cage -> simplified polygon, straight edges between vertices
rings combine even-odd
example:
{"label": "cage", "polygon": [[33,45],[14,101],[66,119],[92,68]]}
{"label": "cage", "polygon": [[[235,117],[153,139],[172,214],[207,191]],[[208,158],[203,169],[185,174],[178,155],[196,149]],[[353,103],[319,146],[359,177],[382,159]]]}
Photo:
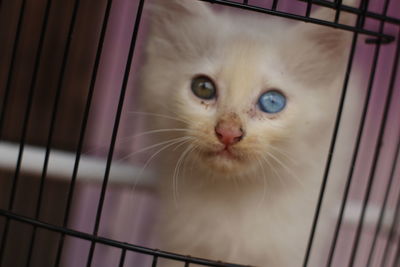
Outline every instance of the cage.
{"label": "cage", "polygon": [[[242,266],[209,259],[205,259],[158,250],[153,245],[150,225],[157,213],[157,202],[154,189],[154,176],[149,168],[144,170],[148,157],[134,157],[140,149],[140,134],[136,134],[145,116],[135,116],[134,111],[138,74],[142,64],[148,26],[145,0],[74,0],[66,1],[44,0],[0,1],[0,230],[0,266],[156,266],[165,259],[176,262],[176,266]],[[325,241],[326,253],[320,266],[400,266],[400,242],[399,235],[400,203],[399,148],[400,76],[398,72],[400,49],[400,2],[392,0],[363,0],[356,5],[348,5],[338,0],[188,0],[207,2],[217,9],[229,9],[266,16],[276,16],[351,32],[353,37],[334,128],[312,223],[303,262],[299,262],[299,266],[312,266],[313,249],[318,235],[318,223],[329,181],[342,122],[348,114],[344,108],[349,84],[354,75],[354,65],[359,64],[363,103],[354,126],[357,132],[352,143],[349,167],[342,188],[340,202],[329,238]],[[318,8],[334,10],[336,16],[330,21],[314,18],[311,11]],[[357,19],[354,25],[342,24],[339,19],[342,13],[353,14]]]}

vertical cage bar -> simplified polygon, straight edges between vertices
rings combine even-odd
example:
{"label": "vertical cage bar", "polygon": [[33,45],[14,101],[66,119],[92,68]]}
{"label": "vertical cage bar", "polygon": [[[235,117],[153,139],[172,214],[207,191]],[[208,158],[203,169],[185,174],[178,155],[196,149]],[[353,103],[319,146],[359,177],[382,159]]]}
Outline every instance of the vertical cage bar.
{"label": "vertical cage bar", "polygon": [[307,0],[306,14],[305,15],[306,17],[310,17],[311,12],[312,8],[312,0]]}
{"label": "vertical cage bar", "polygon": [[361,22],[360,23],[361,26],[359,27],[363,28],[365,24],[366,16],[366,14],[368,10],[369,4],[369,0],[361,0],[360,4],[360,8],[362,12],[361,12],[359,16],[360,16],[359,18]]}
{"label": "vertical cage bar", "polygon": [[391,244],[395,243],[396,229],[398,228],[400,219],[400,194],[399,194],[397,199],[395,212],[388,237],[389,237],[386,242],[381,262],[379,266],[382,267],[386,267],[388,262],[389,255]]}
{"label": "vertical cage bar", "polygon": [[343,87],[338,107],[337,115],[335,120],[335,124],[332,136],[324,172],[317,204],[315,211],[311,229],[303,263],[303,267],[307,267],[311,253],[312,248],[318,222],[323,200],[324,198],[327,182],[333,156],[339,128],[341,121],[344,104],[349,81],[353,63],[358,37],[358,33],[356,31],[353,36],[349,57],[344,80]]}
{"label": "vertical cage bar", "polygon": [[342,4],[342,0],[337,0],[336,4],[335,2],[336,5],[336,9],[334,22],[337,23],[339,22],[340,15]]}
{"label": "vertical cage bar", "polygon": [[399,158],[400,150],[400,140],[399,138],[397,145],[397,152],[391,168],[390,180],[389,181],[386,189],[384,201],[381,210],[379,217],[378,224],[375,230],[374,235],[373,241],[371,246],[366,267],[370,267],[371,266],[373,257],[375,252],[375,248],[378,236],[380,234],[382,226],[383,220],[385,218],[387,209],[386,207],[391,188],[394,180],[394,177],[396,169],[396,164]]}
{"label": "vertical cage bar", "polygon": [[[342,224],[344,212],[346,207],[351,185],[354,172],[354,167],[356,163],[358,158],[358,154],[365,125],[368,108],[370,105],[373,83],[375,76],[378,61],[380,52],[380,46],[379,44],[375,47],[373,61],[370,72],[367,93],[364,101],[364,105],[358,129],[355,146],[354,148],[349,171],[348,174],[342,201],[338,218],[335,228],[334,238],[331,244],[328,259],[327,266],[331,266],[332,264],[338,238]],[[364,21],[360,18],[359,25],[363,25]],[[363,3],[367,5],[367,6],[360,7],[364,9],[368,6],[368,1]],[[383,30],[383,24],[381,24],[380,32],[384,31]]]}
{"label": "vertical cage bar", "polygon": [[[67,227],[70,213],[77,175],[79,167],[80,159],[82,151],[89,115],[93,97],[100,61],[102,55],[105,38],[107,27],[109,21],[109,17],[112,5],[112,0],[107,0],[107,4],[104,13],[103,22],[98,43],[96,55],[94,65],[87,97],[86,102],[84,113],[81,125],[74,166],[71,180],[68,192],[67,199],[66,209],[64,214],[63,227]],[[56,267],[58,267],[60,263],[65,238],[65,234],[61,234],[60,240],[59,240],[55,264]]]}
{"label": "vertical cage bar", "polygon": [[[396,243],[397,248],[395,254],[393,263],[392,267],[398,267],[400,264],[400,240],[398,232],[397,233],[397,239],[398,239]],[[399,230],[398,228],[397,231]]]}
{"label": "vertical cage bar", "polygon": [[[104,175],[102,187],[96,215],[95,226],[94,225],[93,235],[97,236],[99,228],[105,196],[112,160],[120,121],[127,87],[136,44],[139,27],[144,4],[144,0],[140,0],[137,10],[132,37],[125,70],[122,87],[120,93],[118,106],[113,129],[109,152],[108,154],[105,173]],[[95,243],[92,241],[87,261],[87,267],[90,267],[92,262],[95,247]]]}
{"label": "vertical cage bar", "polygon": [[[19,149],[17,161],[12,183],[11,194],[9,199],[8,210],[10,211],[13,209],[19,177],[22,160],[26,138],[29,122],[30,115],[36,86],[37,78],[40,67],[43,48],[46,32],[48,20],[48,13],[46,13],[43,22],[41,30],[40,37],[36,54],[35,58],[34,67],[29,90],[27,104],[24,117],[23,124],[22,132],[19,144],[20,144]],[[0,252],[0,258],[2,261],[3,257],[4,249],[6,240],[7,240],[9,228],[9,219],[7,219],[3,236]],[[25,2],[22,3],[25,4]]]}
{"label": "vertical cage bar", "polygon": [[[39,191],[37,200],[36,205],[35,215],[34,219],[38,219],[41,211],[42,198],[47,171],[50,152],[55,125],[58,112],[58,107],[59,101],[63,86],[65,72],[68,61],[70,50],[71,43],[73,34],[75,30],[76,19],[79,7],[79,1],[76,1],[74,7],[67,37],[67,42],[65,48],[60,71],[55,98],[52,110],[52,114],[48,136],[47,140],[45,156],[43,165],[43,169],[40,180]],[[29,267],[32,254],[36,237],[37,230],[37,226],[34,226],[32,235],[31,235],[27,261],[25,266]],[[49,16],[52,3],[52,0],[48,0],[45,13],[45,24],[47,25],[48,18]]]}
{"label": "vertical cage bar", "polygon": [[157,267],[158,257],[159,256],[153,256],[152,267]]}
{"label": "vertical cage bar", "polygon": [[[7,109],[8,101],[11,89],[11,84],[14,72],[17,50],[19,43],[21,32],[23,22],[25,15],[26,4],[26,0],[22,0],[15,37],[12,50],[12,54],[11,58],[10,67],[8,71],[6,85],[1,109],[0,120],[0,139],[1,141],[2,132]],[[3,229],[3,233],[0,245],[0,266],[1,266],[4,254],[8,234],[9,226],[10,222],[8,216],[5,221],[5,224]]]}
{"label": "vertical cage bar", "polygon": [[122,249],[121,255],[120,258],[119,265],[118,265],[119,267],[123,267],[125,262],[126,253],[126,249]]}
{"label": "vertical cage bar", "polygon": [[186,260],[184,267],[189,267],[190,263],[187,261]]}
{"label": "vertical cage bar", "polygon": [[[375,174],[382,146],[381,145],[384,135],[385,131],[385,127],[387,123],[388,114],[392,105],[391,99],[394,91],[394,86],[396,78],[397,66],[399,58],[400,41],[398,40],[396,55],[393,62],[391,77],[389,88],[386,99],[384,112],[380,126],[379,135],[376,143],[372,166],[368,180],[367,189],[364,198],[362,210],[356,232],[356,238],[353,244],[349,266],[353,266],[355,261],[356,255],[357,253],[362,231],[364,226],[364,222],[366,211],[369,201],[372,189],[372,186],[375,179]],[[384,13],[386,16],[389,4],[389,0],[385,1]],[[384,22],[381,21],[380,32],[383,32]],[[378,49],[379,49],[381,43],[377,43]]]}
{"label": "vertical cage bar", "polygon": [[271,8],[272,10],[276,10],[278,5],[278,0],[273,0],[272,7]]}
{"label": "vertical cage bar", "polygon": [[11,84],[14,73],[14,72],[17,50],[19,43],[21,32],[23,22],[25,15],[26,4],[26,0],[22,0],[16,31],[15,37],[13,45],[10,66],[8,71],[6,85],[3,99],[1,108],[0,119],[0,141],[2,137],[2,132],[6,115],[7,107],[10,93],[11,89]]}
{"label": "vertical cage bar", "polygon": [[397,242],[397,247],[393,263],[392,267],[398,267],[400,264],[400,242]]}
{"label": "vertical cage bar", "polygon": [[[400,137],[397,142],[397,152],[394,158],[391,168],[390,177],[385,191],[385,195],[384,199],[380,213],[378,223],[374,233],[372,244],[370,249],[367,263],[367,267],[371,266],[373,255],[374,257],[376,243],[378,238],[378,236],[381,231],[383,220],[385,218],[386,212],[386,208],[389,197],[394,179],[396,168],[396,164],[399,158],[400,150]],[[394,66],[394,73],[397,73],[398,68],[398,64]],[[394,58],[399,58],[399,47],[397,50],[397,54]],[[391,77],[393,77],[393,78],[397,75]]]}

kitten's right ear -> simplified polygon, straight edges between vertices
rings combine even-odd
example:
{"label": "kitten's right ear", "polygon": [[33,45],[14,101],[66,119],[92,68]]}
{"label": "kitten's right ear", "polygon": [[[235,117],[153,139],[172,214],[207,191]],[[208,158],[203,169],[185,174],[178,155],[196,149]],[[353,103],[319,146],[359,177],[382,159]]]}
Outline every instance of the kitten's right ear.
{"label": "kitten's right ear", "polygon": [[[152,38],[153,44],[157,46],[156,50],[161,50],[160,53],[172,53],[176,55],[178,53],[196,53],[196,51],[189,51],[197,48],[201,48],[207,37],[206,32],[210,29],[205,24],[210,22],[215,16],[211,8],[204,2],[197,0],[150,0],[149,2],[148,9],[150,17],[150,34]],[[173,49],[173,51],[167,51],[164,49]]]}
{"label": "kitten's right ear", "polygon": [[154,33],[159,36],[165,35],[170,40],[179,30],[185,35],[186,26],[190,20],[203,20],[205,21],[212,16],[212,11],[204,2],[197,0],[151,0],[148,7],[150,16],[151,30]]}
{"label": "kitten's right ear", "polygon": [[150,7],[152,10],[154,15],[158,18],[163,19],[167,19],[178,20],[184,16],[197,16],[208,15],[211,10],[200,0],[150,0]]}

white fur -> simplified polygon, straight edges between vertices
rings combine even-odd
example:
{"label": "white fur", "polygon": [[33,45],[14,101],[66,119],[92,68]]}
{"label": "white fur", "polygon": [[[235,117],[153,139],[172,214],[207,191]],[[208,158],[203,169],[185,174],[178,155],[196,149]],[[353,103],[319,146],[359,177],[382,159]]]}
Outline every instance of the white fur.
{"label": "white fur", "polygon": [[[196,144],[192,151],[184,145],[175,150],[173,145],[160,153],[154,166],[160,175],[161,216],[156,229],[161,241],[161,249],[183,254],[257,266],[292,267],[301,266],[315,208],[342,84],[347,51],[350,41],[348,34],[334,29],[302,23],[287,23],[286,21],[252,13],[217,13],[200,1],[182,0],[155,0],[151,8],[152,22],[141,83],[142,92],[141,103],[144,111],[176,117],[184,123],[158,116],[151,117],[146,121],[152,129],[183,128],[189,132],[171,132],[153,140],[160,141],[183,136],[194,137],[188,144]],[[247,134],[234,148],[242,158],[236,161],[217,156],[205,156],[204,152],[213,151],[221,146],[214,132],[215,125],[220,118],[234,113],[239,116]],[[190,89],[191,78],[198,74],[205,74],[213,78],[218,88],[218,100],[204,103],[193,95]],[[272,88],[280,89],[287,97],[287,107],[280,113],[272,115],[261,112],[256,103],[260,94]],[[172,180],[181,154],[187,155],[181,162],[180,175]]]}

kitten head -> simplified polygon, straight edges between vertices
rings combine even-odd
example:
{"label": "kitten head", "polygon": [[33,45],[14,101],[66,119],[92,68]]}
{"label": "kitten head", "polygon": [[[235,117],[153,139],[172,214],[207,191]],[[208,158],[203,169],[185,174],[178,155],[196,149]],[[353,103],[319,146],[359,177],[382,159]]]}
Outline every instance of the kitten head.
{"label": "kitten head", "polygon": [[[301,22],[292,23],[265,15],[251,13],[242,14],[217,12],[201,1],[185,0],[154,1],[152,8],[152,21],[147,51],[147,60],[142,82],[145,108],[153,112],[172,115],[185,122],[186,135],[191,137],[192,153],[197,155],[196,160],[198,167],[229,175],[243,174],[258,168],[277,168],[290,164],[288,158],[300,163],[306,158],[312,160],[322,156],[319,147],[326,144],[336,110],[350,39],[348,33],[328,27],[308,24]],[[161,120],[158,125],[163,128],[178,127],[169,120]],[[327,17],[326,11],[322,11],[320,16]]]}

